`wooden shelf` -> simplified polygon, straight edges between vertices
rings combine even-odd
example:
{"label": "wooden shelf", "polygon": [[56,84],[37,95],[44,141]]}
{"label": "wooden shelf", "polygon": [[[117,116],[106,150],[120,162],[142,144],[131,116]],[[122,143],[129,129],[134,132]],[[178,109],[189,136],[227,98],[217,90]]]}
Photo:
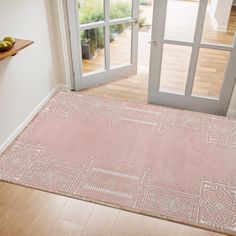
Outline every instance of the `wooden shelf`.
{"label": "wooden shelf", "polygon": [[13,48],[11,50],[4,52],[0,52],[0,60],[2,60],[6,58],[7,57],[16,55],[19,51],[27,47],[32,44],[33,44],[33,41],[30,40],[16,39],[16,41]]}

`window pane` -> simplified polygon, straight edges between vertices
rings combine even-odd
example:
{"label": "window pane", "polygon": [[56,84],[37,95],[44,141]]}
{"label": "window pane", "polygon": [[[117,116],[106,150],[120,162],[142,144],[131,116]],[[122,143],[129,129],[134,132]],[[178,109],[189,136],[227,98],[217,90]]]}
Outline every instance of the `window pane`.
{"label": "window pane", "polygon": [[193,88],[193,92],[192,94],[196,96],[211,97],[215,97],[215,98],[219,97],[225,72],[229,58],[230,54],[230,52],[220,50],[210,49],[201,48],[200,51],[195,77],[194,85]]}
{"label": "window pane", "polygon": [[99,70],[101,70],[105,68],[104,51],[104,29],[105,28],[101,27],[100,28],[85,30],[81,31],[80,34],[81,41],[82,57],[83,66],[82,67],[83,73],[87,73],[92,72]]}
{"label": "window pane", "polygon": [[132,0],[110,0],[110,19],[117,19],[119,18],[130,17],[132,13]]}
{"label": "window pane", "polygon": [[168,0],[167,11],[166,23],[165,30],[165,39],[188,41],[192,42],[193,41],[196,24],[198,10],[199,4],[199,0],[195,1],[186,1],[172,0]]}
{"label": "window pane", "polygon": [[[225,44],[232,45],[234,37],[236,30],[235,18],[236,14],[236,8],[232,7],[230,12],[223,12],[225,8],[225,5],[222,9],[218,7],[215,13],[214,12],[214,6],[216,2],[216,1],[213,2],[208,4],[208,10],[206,13],[205,21],[202,39],[202,42],[207,43],[221,44]],[[226,21],[225,25],[221,25],[217,23],[219,21],[223,21],[221,24]],[[222,4],[229,4],[228,1],[223,1]],[[229,16],[229,20],[227,25],[226,17],[228,19]],[[221,4],[221,2],[218,3]]]}
{"label": "window pane", "polygon": [[191,53],[191,47],[175,45],[165,44],[163,50],[162,66],[161,70],[160,91],[171,92],[177,93],[180,94],[184,94],[185,90],[185,87],[188,74],[188,70],[190,61]]}
{"label": "window pane", "polygon": [[94,22],[100,21],[104,20],[104,11],[103,0],[78,0],[79,16],[80,24],[84,24]]}
{"label": "window pane", "polygon": [[131,62],[131,41],[132,27],[130,23],[126,23],[128,24],[122,24],[114,25],[110,27],[110,61],[111,67],[117,66],[125,64],[130,64]]}

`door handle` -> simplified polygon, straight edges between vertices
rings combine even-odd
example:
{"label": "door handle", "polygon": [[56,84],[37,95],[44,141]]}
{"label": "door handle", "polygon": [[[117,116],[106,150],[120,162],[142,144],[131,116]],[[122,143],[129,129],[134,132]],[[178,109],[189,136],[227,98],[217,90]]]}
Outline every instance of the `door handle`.
{"label": "door handle", "polygon": [[157,41],[149,41],[148,43],[155,46],[158,45]]}
{"label": "door handle", "polygon": [[134,21],[135,19],[134,23],[136,24],[139,24],[139,20],[135,18]]}

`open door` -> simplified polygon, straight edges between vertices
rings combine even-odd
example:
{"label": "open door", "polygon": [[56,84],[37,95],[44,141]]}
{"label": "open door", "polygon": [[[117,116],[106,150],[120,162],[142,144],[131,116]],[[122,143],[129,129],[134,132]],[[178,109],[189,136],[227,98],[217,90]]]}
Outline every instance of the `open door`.
{"label": "open door", "polygon": [[[222,36],[216,38],[208,36],[217,35],[215,30],[211,35],[211,21],[207,22],[207,14],[208,0],[185,1],[165,0],[154,0],[154,6],[150,70],[148,97],[149,102],[162,105],[202,112],[222,115],[226,115],[227,110],[231,97],[234,86],[236,75],[236,41],[232,34],[229,44],[223,42],[228,42],[229,34],[225,34],[228,38],[224,38],[224,33],[218,33]],[[209,26],[205,23],[209,23]],[[216,40],[223,39],[220,41]]]}
{"label": "open door", "polygon": [[95,86],[125,77],[135,75],[137,71],[138,30],[139,28],[138,24],[139,6],[138,1],[134,0],[68,0],[67,2],[71,44],[72,57],[74,74],[75,88],[77,90]]}

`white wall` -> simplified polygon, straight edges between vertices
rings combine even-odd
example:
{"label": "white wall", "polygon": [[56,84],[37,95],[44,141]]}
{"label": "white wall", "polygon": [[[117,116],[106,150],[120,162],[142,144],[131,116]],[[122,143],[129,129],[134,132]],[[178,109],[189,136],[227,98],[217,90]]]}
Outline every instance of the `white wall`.
{"label": "white wall", "polygon": [[213,24],[216,30],[219,31],[227,32],[228,24],[228,22],[232,6],[233,2],[233,0],[211,0],[209,11],[212,21]]}
{"label": "white wall", "polygon": [[58,69],[57,60],[58,56],[56,51],[54,34],[50,2],[49,0],[9,0],[1,1],[0,14],[0,38],[9,35],[17,38],[30,39],[34,41],[34,44],[20,52],[17,56],[0,61],[0,150],[3,145],[12,134],[19,126],[40,103],[57,85],[59,74],[57,73]]}
{"label": "white wall", "polygon": [[233,0],[233,5],[236,5],[236,0]]}

